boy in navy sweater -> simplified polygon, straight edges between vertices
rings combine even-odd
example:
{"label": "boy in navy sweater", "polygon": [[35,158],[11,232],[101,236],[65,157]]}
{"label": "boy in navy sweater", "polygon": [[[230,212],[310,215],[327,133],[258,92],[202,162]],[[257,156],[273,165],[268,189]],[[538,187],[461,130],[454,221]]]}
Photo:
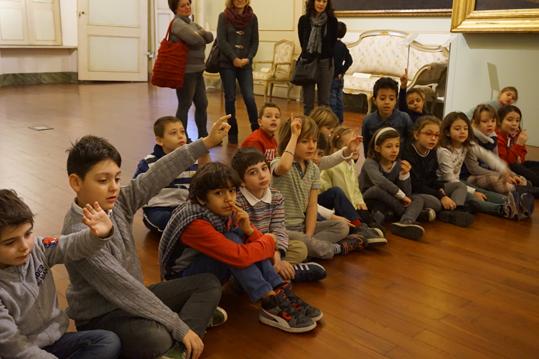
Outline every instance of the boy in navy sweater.
{"label": "boy in navy sweater", "polygon": [[330,101],[330,106],[339,119],[340,124],[343,124],[343,111],[344,107],[343,100],[344,75],[353,62],[353,60],[347,47],[341,40],[345,35],[347,31],[346,25],[342,22],[338,22],[337,27],[337,37],[338,39],[335,45],[334,52],[334,75],[331,88]]}

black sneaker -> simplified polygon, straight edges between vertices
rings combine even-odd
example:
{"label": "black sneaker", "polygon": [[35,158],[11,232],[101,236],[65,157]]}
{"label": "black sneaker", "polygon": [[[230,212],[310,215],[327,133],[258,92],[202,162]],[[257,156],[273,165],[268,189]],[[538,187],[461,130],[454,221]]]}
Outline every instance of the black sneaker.
{"label": "black sneaker", "polygon": [[401,236],[405,238],[412,239],[416,240],[422,237],[424,233],[424,228],[415,222],[405,222],[401,221],[399,222],[395,222],[391,224],[391,233]]}
{"label": "black sneaker", "polygon": [[301,333],[311,331],[316,327],[316,323],[312,319],[308,317],[301,311],[296,310],[286,295],[283,290],[278,290],[276,294],[262,299],[262,306],[259,313],[259,319],[262,323],[290,333]]}
{"label": "black sneaker", "polygon": [[438,213],[438,217],[440,221],[448,223],[462,227],[468,227],[473,223],[474,219],[474,215],[468,212],[456,209],[452,211],[447,210],[443,210]]}
{"label": "black sneaker", "polygon": [[436,212],[431,208],[426,208],[422,210],[417,219],[420,222],[433,222],[436,218]]}
{"label": "black sneaker", "polygon": [[375,228],[370,228],[366,224],[362,223],[360,227],[356,228],[355,233],[360,234],[361,237],[365,239],[366,243],[366,247],[381,245],[387,244],[387,240],[384,236],[384,234],[382,230],[378,228],[374,227]]}
{"label": "black sneaker", "polygon": [[285,284],[282,288],[288,299],[296,310],[303,313],[306,316],[316,322],[323,318],[323,313],[317,308],[312,306],[305,302],[293,292],[291,287],[289,284]]}
{"label": "black sneaker", "polygon": [[217,307],[214,311],[212,317],[209,322],[208,327],[215,327],[219,326],[223,324],[227,321],[228,317],[227,313],[223,308],[219,307]]}
{"label": "black sneaker", "polygon": [[533,214],[535,201],[533,194],[530,193],[528,189],[532,187],[521,186],[517,186],[515,191],[518,198],[519,210],[524,216],[529,217]]}
{"label": "black sneaker", "polygon": [[357,234],[350,234],[342,240],[337,243],[341,246],[341,255],[346,255],[353,251],[359,251],[363,250],[366,246],[366,243],[364,239],[361,235]]}
{"label": "black sneaker", "polygon": [[327,274],[326,269],[321,265],[317,263],[313,262],[309,262],[305,263],[301,263],[293,265],[294,270],[296,274],[292,280],[296,282],[310,282],[317,281],[321,280],[325,278]]}

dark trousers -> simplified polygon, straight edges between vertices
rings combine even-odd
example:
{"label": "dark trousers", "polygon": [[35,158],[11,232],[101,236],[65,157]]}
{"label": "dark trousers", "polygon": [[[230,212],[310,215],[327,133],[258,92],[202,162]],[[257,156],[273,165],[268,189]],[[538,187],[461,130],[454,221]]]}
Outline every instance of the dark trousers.
{"label": "dark trousers", "polygon": [[304,114],[308,116],[314,107],[315,93],[315,84],[317,88],[318,107],[323,105],[328,106],[329,104],[331,85],[334,72],[333,60],[328,58],[326,59],[320,59],[318,63],[318,78],[316,83],[308,84],[303,86],[304,108]]}
{"label": "dark trousers", "polygon": [[341,188],[337,187],[332,187],[318,195],[318,204],[329,209],[334,209],[336,215],[341,216],[351,221],[355,220],[359,218],[358,214],[350,201]]}
{"label": "dark trousers", "polygon": [[208,102],[206,94],[203,72],[197,72],[195,73],[186,73],[184,76],[184,84],[182,88],[176,90],[178,101],[178,108],[176,114],[176,118],[180,118],[187,134],[188,118],[188,113],[191,106],[194,102],[195,108],[195,121],[198,131],[198,139],[208,135],[207,128],[207,110]]}
{"label": "dark trousers", "polygon": [[171,217],[172,213],[176,207],[144,207],[143,210],[143,221],[147,228],[153,231],[158,232],[163,232],[167,224]]}
{"label": "dark trousers", "polygon": [[340,124],[342,124],[344,119],[344,96],[343,92],[344,84],[344,79],[338,79],[334,78],[331,85],[330,104],[332,110],[337,116],[339,120]]}
{"label": "dark trousers", "polygon": [[533,186],[539,187],[539,161],[526,161],[522,164],[518,163],[514,163],[509,165],[511,170],[520,175],[524,177],[529,181],[531,181]]}
{"label": "dark trousers", "polygon": [[72,358],[83,359],[92,359],[96,358],[105,359],[115,359],[119,356],[121,348],[121,342],[117,335],[112,332],[104,330],[91,330],[72,333],[66,333],[58,340],[54,343],[48,346],[43,348],[43,350],[61,359],[68,359]]}
{"label": "dark trousers", "polygon": [[238,129],[235,106],[236,96],[236,80],[238,81],[240,89],[247,111],[251,128],[251,132],[259,128],[257,108],[253,92],[253,81],[252,68],[249,66],[241,69],[237,68],[221,68],[220,74],[225,96],[225,108],[226,114],[232,115],[228,122],[231,126],[229,133],[229,137],[237,140],[238,134]]}

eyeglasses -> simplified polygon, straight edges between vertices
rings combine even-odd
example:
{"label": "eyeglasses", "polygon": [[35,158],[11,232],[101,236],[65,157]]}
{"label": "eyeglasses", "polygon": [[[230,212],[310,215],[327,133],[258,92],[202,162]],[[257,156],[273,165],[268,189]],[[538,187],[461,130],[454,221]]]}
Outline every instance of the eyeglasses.
{"label": "eyeglasses", "polygon": [[440,133],[436,133],[428,131],[424,131],[420,132],[420,133],[428,137],[438,138],[440,137]]}

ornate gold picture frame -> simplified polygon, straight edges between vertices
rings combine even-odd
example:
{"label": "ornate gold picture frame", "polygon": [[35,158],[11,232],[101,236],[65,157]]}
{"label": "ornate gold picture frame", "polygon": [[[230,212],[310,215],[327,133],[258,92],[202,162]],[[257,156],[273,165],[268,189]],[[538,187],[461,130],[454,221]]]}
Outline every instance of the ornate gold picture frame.
{"label": "ornate gold picture frame", "polygon": [[[535,0],[530,0],[529,3],[533,3],[537,2],[537,8],[512,8],[508,9],[506,6],[512,4],[511,0],[507,0],[503,6],[498,9],[495,8],[487,10],[476,10],[476,0],[453,0],[453,6],[451,20],[451,32],[473,32],[477,33],[496,32],[539,32],[539,1]],[[498,1],[492,3],[504,3],[504,1]]]}

